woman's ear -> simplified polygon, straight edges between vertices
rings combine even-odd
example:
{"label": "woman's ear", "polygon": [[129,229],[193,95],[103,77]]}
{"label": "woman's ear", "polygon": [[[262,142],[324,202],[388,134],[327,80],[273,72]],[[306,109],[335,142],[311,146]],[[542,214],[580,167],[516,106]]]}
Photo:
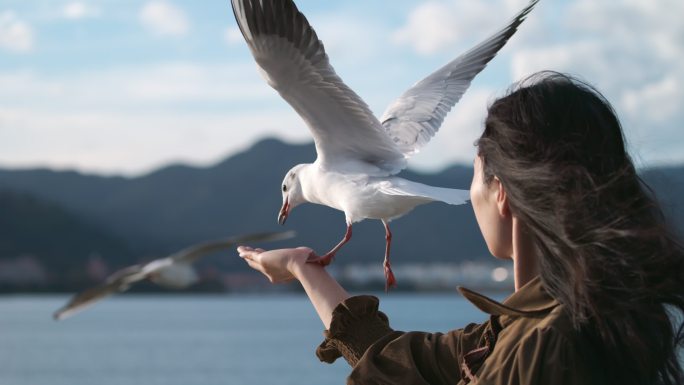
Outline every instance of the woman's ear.
{"label": "woman's ear", "polygon": [[495,182],[496,194],[496,202],[499,214],[501,217],[506,218],[510,216],[510,208],[508,202],[507,195],[504,187],[499,178],[495,176],[492,182]]}

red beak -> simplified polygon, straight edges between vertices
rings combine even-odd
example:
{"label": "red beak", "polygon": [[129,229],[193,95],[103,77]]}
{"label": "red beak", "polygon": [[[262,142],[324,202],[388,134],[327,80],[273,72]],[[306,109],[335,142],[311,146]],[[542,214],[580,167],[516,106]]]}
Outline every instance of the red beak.
{"label": "red beak", "polygon": [[286,221],[289,214],[290,209],[289,200],[287,197],[281,209],[278,218],[278,222],[280,225],[284,225]]}

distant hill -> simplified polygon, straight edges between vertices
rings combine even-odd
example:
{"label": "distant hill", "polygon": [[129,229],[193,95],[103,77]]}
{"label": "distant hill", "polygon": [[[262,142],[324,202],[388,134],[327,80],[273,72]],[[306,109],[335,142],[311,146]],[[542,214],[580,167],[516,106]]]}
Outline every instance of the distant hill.
{"label": "distant hill", "polygon": [[[237,154],[212,167],[199,168],[177,165],[167,167],[138,178],[106,177],[48,170],[0,170],[0,188],[29,193],[41,199],[55,203],[108,230],[125,240],[136,252],[145,253],[165,252],[201,240],[245,232],[284,229],[275,222],[281,202],[279,185],[286,171],[295,164],[315,160],[314,145],[288,145],[276,140],[264,140],[242,153]],[[431,204],[419,208],[409,215],[392,223],[397,260],[408,259],[446,260],[454,258],[454,250],[459,250],[457,258],[477,258],[485,255],[486,251],[469,206],[453,207],[442,204]],[[304,205],[294,209],[285,229],[297,229],[299,237],[288,244],[309,245],[323,253],[342,237],[345,228],[343,215],[335,210],[315,205]],[[337,259],[341,262],[374,258],[380,262],[384,248],[384,231],[379,221],[367,221],[356,226],[353,239]],[[437,175],[422,175],[406,172],[407,177],[442,186],[469,188],[471,171],[465,167],[455,166]]]}
{"label": "distant hill", "polygon": [[[124,242],[109,234],[98,226],[81,219],[55,204],[41,201],[28,194],[4,190],[0,190],[0,257],[5,260],[3,267],[11,266],[20,267],[13,274],[25,274],[31,277],[35,284],[57,285],[66,278],[71,283],[86,282],[92,280],[87,276],[86,267],[91,261],[102,260],[110,260],[113,268],[132,263],[136,260]],[[0,279],[0,287],[7,281],[21,281],[21,277],[6,276],[12,272],[3,271],[3,279]]]}
{"label": "distant hill", "polygon": [[[212,167],[201,168],[173,165],[137,178],[111,177],[47,170],[0,170],[0,190],[30,195],[45,203],[33,202],[46,210],[27,214],[22,218],[12,215],[6,221],[6,226],[17,226],[12,234],[19,237],[27,217],[39,223],[39,217],[52,215],[46,207],[59,207],[85,223],[93,224],[112,237],[94,236],[90,244],[120,239],[130,248],[133,255],[158,255],[198,241],[254,231],[281,230],[275,221],[281,204],[280,183],[286,171],[295,164],[315,160],[314,145],[292,145],[268,138]],[[418,208],[408,215],[393,222],[393,257],[395,261],[452,261],[490,258],[477,226],[470,205],[455,206],[433,203]],[[329,208],[312,205],[304,205],[294,209],[284,229],[297,229],[298,238],[277,245],[307,245],[324,253],[342,237],[345,227],[343,214]],[[684,229],[684,212],[680,197],[684,196],[684,167],[646,169],[642,175],[663,202],[667,213],[680,229]],[[384,247],[384,232],[380,221],[365,221],[354,226],[353,239],[338,256],[336,263],[365,261],[381,263]],[[468,189],[473,169],[463,166],[453,166],[435,174],[423,174],[407,171],[401,174],[410,179],[438,186]],[[220,260],[226,269],[244,269],[242,262],[237,258]],[[54,237],[54,229],[32,229],[31,237]]]}
{"label": "distant hill", "polygon": [[641,178],[647,183],[658,200],[665,215],[680,234],[684,237],[684,165],[680,166],[671,166],[646,169],[640,173]]}

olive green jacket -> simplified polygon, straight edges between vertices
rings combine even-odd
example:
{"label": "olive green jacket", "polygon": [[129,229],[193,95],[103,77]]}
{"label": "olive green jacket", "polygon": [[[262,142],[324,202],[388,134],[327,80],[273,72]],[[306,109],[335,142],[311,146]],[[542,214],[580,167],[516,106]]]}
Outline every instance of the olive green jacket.
{"label": "olive green jacket", "polygon": [[350,297],[335,308],[329,330],[323,332],[326,338],[316,351],[321,361],[332,362],[342,355],[353,368],[346,384],[445,384],[456,385],[469,384],[514,385],[551,384],[558,385],[606,383],[583,364],[588,357],[580,357],[578,339],[561,305],[546,293],[538,276],[501,303],[467,289],[459,288],[460,292],[479,309],[491,315],[489,320],[482,324],[471,324],[463,328],[444,333],[404,332],[391,330],[386,315],[378,311],[378,298],[371,296]]}

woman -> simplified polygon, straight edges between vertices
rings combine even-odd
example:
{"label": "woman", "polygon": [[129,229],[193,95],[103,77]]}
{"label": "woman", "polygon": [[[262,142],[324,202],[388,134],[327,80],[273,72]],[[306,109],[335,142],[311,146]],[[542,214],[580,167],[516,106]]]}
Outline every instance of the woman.
{"label": "woman", "polygon": [[565,75],[547,72],[532,76],[490,106],[478,148],[470,194],[475,215],[490,252],[497,257],[513,259],[516,291],[502,304],[465,289],[460,290],[475,305],[492,316],[483,325],[472,324],[445,334],[392,331],[384,314],[378,311],[378,299],[370,296],[351,297],[318,264],[306,264],[310,248],[267,251],[242,247],[237,250],[250,266],[264,273],[273,282],[299,279],[327,329],[326,339],[316,352],[322,360],[332,362],[342,354],[353,367],[348,384],[609,384],[683,384],[684,375],[676,352],[684,337],[684,324],[669,315],[684,312],[684,250],[666,226],[659,208],[638,175],[625,149],[621,128],[612,107],[594,88]]}

